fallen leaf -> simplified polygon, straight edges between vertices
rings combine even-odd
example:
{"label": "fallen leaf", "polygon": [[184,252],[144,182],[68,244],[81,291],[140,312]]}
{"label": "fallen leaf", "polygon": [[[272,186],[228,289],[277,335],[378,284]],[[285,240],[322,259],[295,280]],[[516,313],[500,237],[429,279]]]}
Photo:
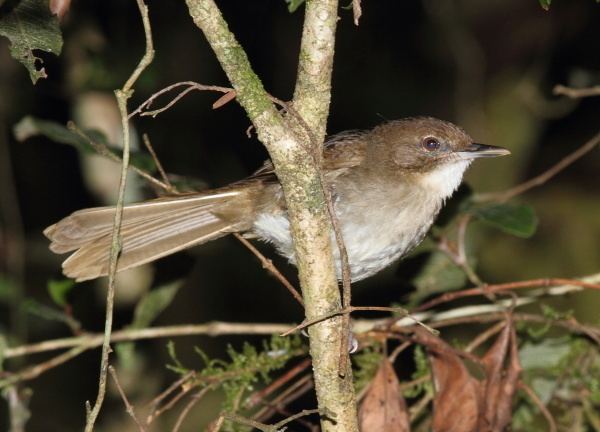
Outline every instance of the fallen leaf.
{"label": "fallen leaf", "polygon": [[360,430],[367,432],[406,432],[410,431],[410,424],[406,404],[401,391],[398,380],[391,363],[387,358],[384,358],[365,396],[360,408],[359,413]]}
{"label": "fallen leaf", "polygon": [[424,329],[417,329],[414,334],[418,342],[426,347],[429,355],[436,393],[433,403],[433,418],[432,431],[437,432],[479,432],[478,424],[483,408],[483,402],[480,382],[471,376],[463,362],[455,350],[443,340]]}

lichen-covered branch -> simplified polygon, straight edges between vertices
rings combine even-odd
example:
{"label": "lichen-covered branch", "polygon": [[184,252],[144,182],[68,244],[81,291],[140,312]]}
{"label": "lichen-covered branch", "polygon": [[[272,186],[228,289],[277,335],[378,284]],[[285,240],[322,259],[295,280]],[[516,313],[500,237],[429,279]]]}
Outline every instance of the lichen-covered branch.
{"label": "lichen-covered branch", "polygon": [[[337,0],[307,1],[307,11],[294,107],[311,129],[312,140],[307,139],[302,127],[294,124],[293,115],[286,118],[279,114],[252,68],[244,51],[231,32],[213,0],[186,0],[191,16],[210,44],[236,92],[238,100],[255,126],[258,136],[269,152],[285,194],[295,248],[296,258],[305,305],[307,320],[341,309],[341,302],[334,267],[330,234],[331,226],[320,175],[311,146],[322,144],[328,112],[334,35],[337,16]],[[335,422],[325,419],[321,422],[324,431],[358,431],[351,373],[342,378],[338,377],[340,349],[343,335],[339,332],[340,316],[317,324],[310,329],[311,347],[319,408],[324,411],[335,413]]]}

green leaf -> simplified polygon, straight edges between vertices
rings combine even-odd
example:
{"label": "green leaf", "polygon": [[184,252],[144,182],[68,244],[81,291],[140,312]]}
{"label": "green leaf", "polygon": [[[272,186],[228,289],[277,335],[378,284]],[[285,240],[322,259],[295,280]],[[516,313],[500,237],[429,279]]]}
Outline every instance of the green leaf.
{"label": "green leaf", "polygon": [[17,297],[18,289],[13,280],[7,277],[7,275],[0,274],[0,303],[4,303],[9,305],[12,304]]}
{"label": "green leaf", "polygon": [[133,322],[129,328],[142,328],[150,325],[153,320],[171,303],[182,284],[182,280],[179,280],[155,289],[147,293],[138,303],[135,309]]}
{"label": "green leaf", "polygon": [[529,238],[535,233],[538,224],[538,220],[532,207],[527,205],[501,204],[492,204],[474,208],[469,211],[475,216],[484,222],[507,233],[524,238]]}
{"label": "green leaf", "polygon": [[[39,119],[31,116],[26,116],[17,123],[13,128],[13,132],[17,141],[22,142],[34,136],[42,135],[56,142],[73,146],[79,150],[91,153],[95,152],[93,148],[86,139],[77,134],[61,124],[56,122]],[[95,132],[93,138],[102,144],[107,145],[106,138],[99,132]]]}
{"label": "green leaf", "polygon": [[551,2],[551,0],[539,0],[540,6],[545,10],[549,10]]}
{"label": "green leaf", "polygon": [[[31,80],[35,84],[39,78],[47,78],[44,67],[41,67],[43,60],[35,56],[33,50],[40,50],[59,55],[61,51],[63,42],[57,18],[50,13],[47,0],[16,0],[2,3],[0,11],[0,35],[7,37],[11,41],[10,49],[11,55],[25,66],[29,72]],[[36,66],[36,62],[40,65],[39,70]]]}
{"label": "green leaf", "polygon": [[306,0],[285,0],[285,1],[288,5],[288,11],[291,13],[295,12],[305,1]]}
{"label": "green leaf", "polygon": [[81,328],[81,324],[76,319],[60,310],[52,308],[38,302],[33,299],[27,299],[22,303],[21,307],[28,313],[41,318],[51,321],[57,321],[65,324],[76,334]]}
{"label": "green leaf", "polygon": [[60,280],[50,280],[47,285],[47,289],[50,296],[56,304],[62,307],[66,307],[68,303],[66,298],[68,294],[75,285],[75,281],[71,279],[64,279]]}
{"label": "green leaf", "polygon": [[[61,124],[56,122],[39,119],[31,116],[26,116],[17,123],[13,128],[13,132],[17,140],[21,142],[34,136],[42,135],[56,142],[73,146],[79,151],[85,153],[98,153],[86,138],[83,137]],[[150,155],[146,153],[138,151],[131,151],[130,156],[131,165],[151,173],[156,172],[156,167],[154,161]],[[102,145],[110,152],[117,156],[120,156],[112,149],[116,146],[111,145],[104,134],[97,130],[85,130],[84,132],[87,137],[94,142]]]}

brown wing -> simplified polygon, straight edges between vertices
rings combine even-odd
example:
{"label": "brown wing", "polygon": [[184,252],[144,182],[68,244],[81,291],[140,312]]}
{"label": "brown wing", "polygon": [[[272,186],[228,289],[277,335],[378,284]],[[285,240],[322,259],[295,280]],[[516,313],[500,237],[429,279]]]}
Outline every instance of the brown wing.
{"label": "brown wing", "polygon": [[[331,137],[324,143],[323,160],[323,166],[327,178],[332,179],[344,173],[347,169],[361,164],[365,157],[366,143],[363,138],[366,133],[362,131],[346,131]],[[267,160],[249,179],[260,179],[266,183],[277,182],[273,165],[271,161]]]}

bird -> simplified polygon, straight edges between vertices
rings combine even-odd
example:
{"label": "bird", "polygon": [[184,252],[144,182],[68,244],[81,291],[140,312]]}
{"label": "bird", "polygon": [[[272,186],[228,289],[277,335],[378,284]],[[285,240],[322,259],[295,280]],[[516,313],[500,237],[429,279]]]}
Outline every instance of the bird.
{"label": "bird", "polygon": [[[423,240],[445,202],[459,186],[466,170],[475,159],[511,154],[506,148],[476,143],[460,126],[431,117],[413,117],[385,122],[369,130],[342,132],[325,141],[321,167],[324,179],[331,191],[331,200],[347,253],[352,283],[377,273],[405,255]],[[284,195],[271,161],[266,161],[260,169],[245,179],[217,189],[162,197],[124,207],[121,231],[121,248],[117,271],[132,268],[188,248],[237,232],[249,238],[257,238],[273,245],[277,252],[295,264],[295,254]],[[107,275],[115,207],[97,207],[77,211],[45,229],[44,233],[50,240],[50,250],[58,254],[73,252],[62,264],[63,274],[80,282]],[[332,231],[332,245],[338,280],[342,277],[340,253]]]}

